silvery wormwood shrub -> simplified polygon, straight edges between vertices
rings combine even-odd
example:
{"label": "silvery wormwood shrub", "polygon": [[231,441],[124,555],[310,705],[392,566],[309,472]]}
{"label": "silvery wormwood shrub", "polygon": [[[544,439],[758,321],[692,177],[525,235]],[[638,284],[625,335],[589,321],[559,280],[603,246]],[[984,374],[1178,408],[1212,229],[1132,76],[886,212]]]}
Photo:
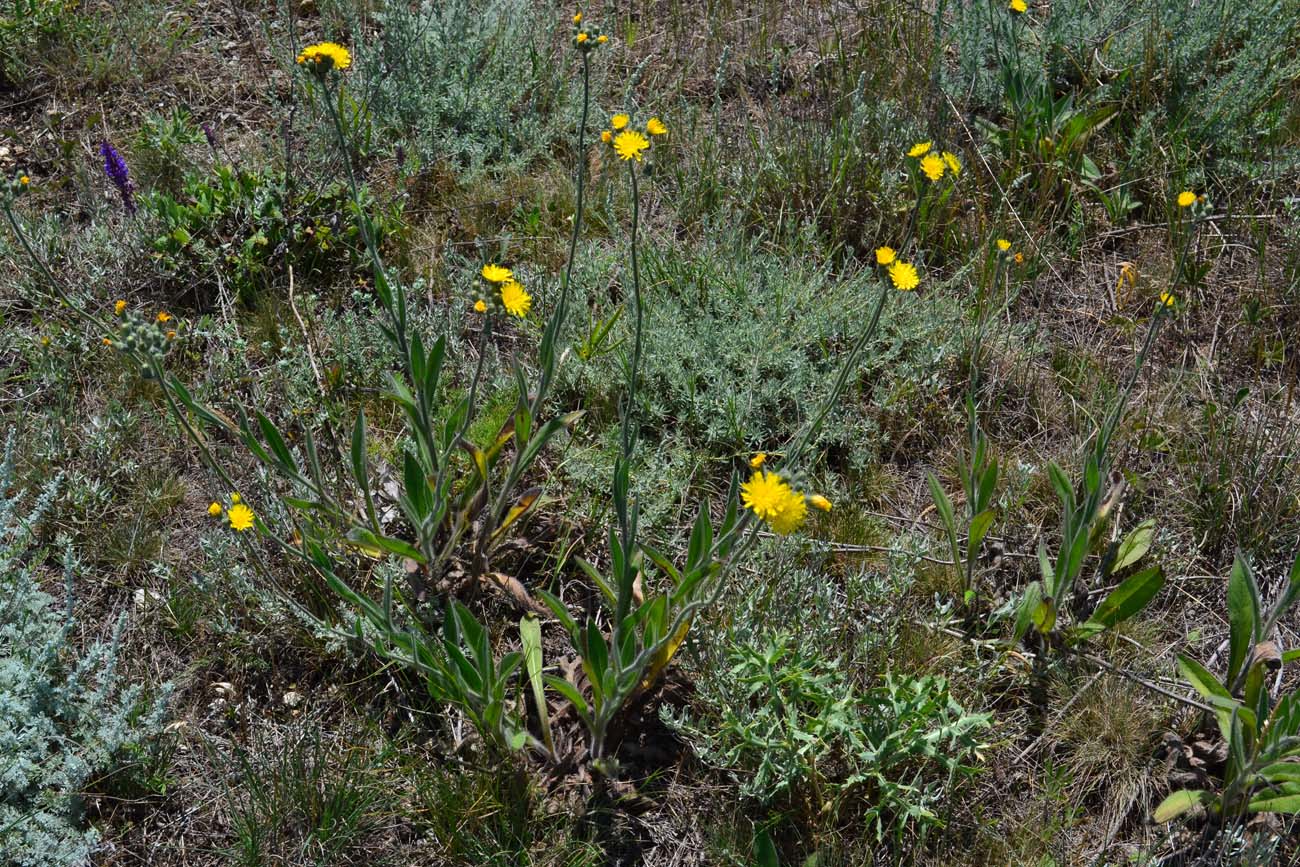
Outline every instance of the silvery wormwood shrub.
{"label": "silvery wormwood shrub", "polygon": [[[19,493],[7,498],[0,493],[0,861],[18,867],[49,867],[87,863],[98,840],[97,831],[84,825],[80,795],[94,779],[117,768],[123,760],[146,749],[152,737],[159,731],[170,686],[148,700],[138,685],[123,686],[117,667],[120,640],[125,620],[120,618],[110,640],[91,645],[77,660],[68,657],[68,640],[73,628],[72,581],[77,565],[70,548],[64,558],[68,603],[62,610],[40,586],[36,567],[42,558],[32,544],[33,530],[55,498],[58,479],[47,485],[29,511],[18,511]],[[9,490],[13,480],[12,439],[0,469],[0,492]]]}

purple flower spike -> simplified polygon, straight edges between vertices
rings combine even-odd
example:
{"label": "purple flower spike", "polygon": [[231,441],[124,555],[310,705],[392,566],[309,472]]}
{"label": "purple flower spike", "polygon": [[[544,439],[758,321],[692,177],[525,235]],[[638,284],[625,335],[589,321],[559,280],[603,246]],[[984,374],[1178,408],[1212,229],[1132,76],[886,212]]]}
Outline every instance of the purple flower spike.
{"label": "purple flower spike", "polygon": [[124,159],[108,140],[102,140],[99,150],[104,159],[104,170],[107,176],[118,190],[122,198],[124,206],[128,214],[135,214],[137,209],[134,197],[134,185],[129,176],[128,168]]}

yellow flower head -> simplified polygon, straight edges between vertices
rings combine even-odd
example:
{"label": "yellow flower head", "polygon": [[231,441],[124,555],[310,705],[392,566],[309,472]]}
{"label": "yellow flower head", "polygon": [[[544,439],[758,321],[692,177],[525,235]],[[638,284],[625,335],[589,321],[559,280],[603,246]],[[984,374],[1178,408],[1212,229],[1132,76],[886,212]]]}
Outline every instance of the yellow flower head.
{"label": "yellow flower head", "polygon": [[573,17],[572,20],[575,25],[580,23],[583,18],[582,12],[576,12]]}
{"label": "yellow flower head", "polygon": [[921,158],[920,167],[923,173],[932,181],[938,181],[943,175],[946,169],[946,165],[943,159],[937,154],[930,153]]}
{"label": "yellow flower head", "polygon": [[1172,308],[1176,302],[1176,298],[1171,292],[1162,292],[1159,299],[1162,305],[1167,308]]}
{"label": "yellow flower head", "polygon": [[104,337],[100,340],[104,346],[112,346],[112,341],[109,337]]}
{"label": "yellow flower head", "polygon": [[168,312],[164,311],[160,311],[157,315],[156,320],[160,323],[165,323],[171,320],[172,316]]}
{"label": "yellow flower head", "polygon": [[19,183],[23,186],[28,186],[30,183],[30,177],[26,175],[22,175],[19,179]]}
{"label": "yellow flower head", "polygon": [[925,141],[916,144],[908,151],[907,156],[910,157],[920,157],[926,154],[931,148],[931,141]]}
{"label": "yellow flower head", "polygon": [[808,503],[820,510],[824,512],[829,512],[832,508],[832,504],[830,500],[821,495],[812,495],[807,498]]}
{"label": "yellow flower head", "polygon": [[590,36],[585,32],[579,32],[576,37],[576,42],[580,44],[587,42]]}
{"label": "yellow flower head", "polygon": [[619,113],[612,116],[610,122],[611,127],[616,131],[624,129],[628,124],[630,120],[629,115],[625,113]]}
{"label": "yellow flower head", "polygon": [[891,264],[895,261],[897,256],[896,252],[892,247],[886,246],[882,246],[875,250],[876,264],[883,266],[887,266]]}
{"label": "yellow flower head", "polygon": [[501,285],[501,297],[502,303],[508,313],[519,318],[524,318],[531,306],[531,297],[520,284],[513,280],[509,280]]}
{"label": "yellow flower head", "polygon": [[1011,246],[1011,242],[1006,239],[996,239],[996,245],[1000,252],[1007,252]]}
{"label": "yellow flower head", "polygon": [[474,306],[474,310],[479,313],[485,313],[487,310],[487,306],[485,300],[480,299],[475,302]]}
{"label": "yellow flower head", "polygon": [[597,42],[600,44],[604,44],[608,41],[608,37],[606,34],[602,34],[597,37]]}
{"label": "yellow flower head", "polygon": [[1013,258],[1016,264],[1023,264],[1024,260],[1024,254],[1021,252],[1016,252]]}
{"label": "yellow flower head", "polygon": [[332,69],[345,70],[351,65],[351,57],[349,51],[341,45],[331,42],[323,42],[308,46],[301,51],[295,60],[301,65],[311,65],[313,69],[324,72]]}
{"label": "yellow flower head", "polygon": [[232,504],[238,504],[242,502],[240,495],[236,492],[232,492],[229,496],[229,498]]}
{"label": "yellow flower head", "polygon": [[1014,13],[1021,14],[1027,12],[1027,3],[1023,0],[1010,0],[1009,9]]}
{"label": "yellow flower head", "polygon": [[767,456],[766,452],[759,452],[750,459],[750,467],[756,469],[760,467],[766,462]]}
{"label": "yellow flower head", "polygon": [[600,135],[602,142],[607,144],[612,141],[612,132],[609,130],[602,130]]}
{"label": "yellow flower head", "polygon": [[51,338],[47,335],[43,335],[40,339],[41,345],[45,347],[49,346],[51,342]]}
{"label": "yellow flower head", "polygon": [[115,303],[114,307],[115,315],[121,316],[127,306],[127,301],[119,299]]}
{"label": "yellow flower head", "polygon": [[646,124],[646,131],[653,136],[661,136],[668,134],[668,129],[664,123],[657,117],[651,117]]}
{"label": "yellow flower head", "polygon": [[217,517],[221,515],[223,511],[223,509],[220,503],[213,501],[207,509],[208,514],[213,517]]}
{"label": "yellow flower head", "polygon": [[642,152],[649,147],[649,141],[640,133],[634,130],[624,130],[615,137],[613,147],[620,158],[626,161],[634,159],[638,161],[642,160]]}
{"label": "yellow flower head", "polygon": [[1177,203],[1179,207],[1184,208],[1191,207],[1196,201],[1196,195],[1190,191],[1182,191],[1177,198]]}
{"label": "yellow flower head", "polygon": [[946,151],[942,153],[942,158],[950,171],[955,176],[959,175],[962,169],[962,164],[959,159],[955,154]]}
{"label": "yellow flower head", "polygon": [[493,264],[485,264],[481,270],[481,276],[490,283],[502,283],[511,280],[513,275],[509,269]]}
{"label": "yellow flower head", "polygon": [[238,532],[242,532],[253,527],[255,518],[253,510],[246,505],[242,504],[235,504],[228,510],[227,515],[231,528]]}
{"label": "yellow flower head", "polygon": [[919,284],[919,276],[915,266],[906,262],[896,261],[888,267],[889,277],[896,288],[903,291],[909,291],[915,289]]}
{"label": "yellow flower head", "polygon": [[802,494],[795,492],[779,475],[758,469],[741,488],[742,504],[779,534],[785,535],[800,527],[806,514],[806,501]]}
{"label": "yellow flower head", "polygon": [[176,330],[168,330],[165,335],[168,340],[172,340],[176,338],[177,334]]}

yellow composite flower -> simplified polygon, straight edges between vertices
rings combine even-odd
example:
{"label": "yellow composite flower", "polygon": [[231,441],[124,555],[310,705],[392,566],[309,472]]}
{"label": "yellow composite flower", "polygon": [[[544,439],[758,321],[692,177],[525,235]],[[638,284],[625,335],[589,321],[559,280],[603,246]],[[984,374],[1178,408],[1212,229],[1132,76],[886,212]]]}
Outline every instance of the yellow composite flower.
{"label": "yellow composite flower", "polygon": [[920,167],[923,173],[932,181],[938,181],[944,174],[946,167],[944,160],[936,154],[931,153],[921,158]]}
{"label": "yellow composite flower", "polygon": [[612,132],[609,130],[602,130],[600,135],[602,142],[607,144],[612,141]]}
{"label": "yellow composite flower", "polygon": [[600,44],[605,44],[608,40],[608,35],[602,34],[598,36],[597,41]]}
{"label": "yellow composite flower", "polygon": [[877,264],[883,266],[887,266],[891,264],[895,261],[897,256],[896,252],[892,247],[886,246],[881,246],[875,250],[875,256]]}
{"label": "yellow composite flower", "polygon": [[351,64],[351,57],[349,51],[339,44],[332,42],[323,42],[308,46],[301,51],[296,59],[299,65],[311,64],[316,68],[326,70],[331,69],[346,70]]}
{"label": "yellow composite flower", "polygon": [[659,136],[668,134],[668,129],[664,123],[657,117],[651,117],[646,124],[646,131],[653,136]]}
{"label": "yellow composite flower", "polygon": [[207,509],[208,514],[213,517],[219,517],[222,513],[223,509],[220,503],[213,501]]}
{"label": "yellow composite flower", "polygon": [[574,14],[572,21],[575,25],[581,23],[583,16],[581,12],[578,12]]}
{"label": "yellow composite flower", "polygon": [[30,185],[30,177],[26,175],[22,175],[19,179],[19,183],[24,187]]}
{"label": "yellow composite flower", "polygon": [[943,160],[953,175],[956,176],[960,174],[962,169],[962,164],[957,156],[950,152],[944,151],[941,156]]}
{"label": "yellow composite flower", "polygon": [[649,142],[644,135],[634,130],[624,130],[615,137],[613,147],[620,158],[626,161],[634,159],[640,162],[643,158],[642,152],[649,147]]}
{"label": "yellow composite flower", "polygon": [[785,480],[775,473],[758,470],[741,487],[742,504],[779,534],[786,535],[801,526],[806,514],[806,501],[802,494],[793,491]]}
{"label": "yellow composite flower", "polygon": [[501,297],[502,303],[508,313],[519,318],[524,318],[531,306],[531,297],[520,284],[513,280],[509,280],[501,285]]}
{"label": "yellow composite flower", "polygon": [[915,289],[919,284],[919,276],[915,266],[910,263],[900,261],[896,261],[888,267],[889,277],[896,288],[903,291],[909,291]]}
{"label": "yellow composite flower", "polygon": [[1024,260],[1024,254],[1021,252],[1016,252],[1013,257],[1016,264],[1023,264]]}
{"label": "yellow composite flower", "polygon": [[1197,198],[1193,192],[1189,191],[1182,191],[1177,198],[1178,207],[1185,208],[1189,207],[1195,203]]}
{"label": "yellow composite flower", "polygon": [[1027,12],[1027,3],[1023,0],[1010,0],[1009,7],[1010,11],[1018,14]]}
{"label": "yellow composite flower", "polygon": [[164,311],[160,311],[157,315],[156,320],[160,323],[165,323],[171,320],[172,316],[168,312]]}
{"label": "yellow composite flower", "polygon": [[758,452],[751,458],[749,463],[750,467],[756,469],[762,466],[766,461],[768,455],[764,452]]}
{"label": "yellow composite flower", "polygon": [[115,303],[114,307],[115,315],[121,316],[127,306],[127,301],[119,299]]}
{"label": "yellow composite flower", "polygon": [[1176,298],[1171,292],[1162,292],[1159,299],[1162,305],[1167,308],[1170,308],[1174,306],[1176,302]]}
{"label": "yellow composite flower", "polygon": [[481,270],[481,276],[490,283],[502,283],[511,280],[513,276],[510,270],[501,266],[489,263],[484,265]]}
{"label": "yellow composite flower", "polygon": [[807,498],[807,502],[823,512],[828,512],[832,510],[832,504],[830,500],[821,495],[812,495]]}
{"label": "yellow composite flower", "polygon": [[907,156],[913,158],[922,156],[930,150],[931,146],[931,142],[927,140],[927,141],[917,143],[908,151]]}
{"label": "yellow composite flower", "polygon": [[229,498],[232,504],[238,504],[242,502],[240,495],[236,492],[232,492],[229,496]]}
{"label": "yellow composite flower", "polygon": [[996,244],[997,247],[1000,251],[1005,252],[1009,250],[1011,246],[1011,242],[1006,239],[997,239]]}
{"label": "yellow composite flower", "polygon": [[623,130],[628,124],[630,119],[628,114],[624,113],[617,113],[611,117],[610,124],[615,131]]}
{"label": "yellow composite flower", "polygon": [[231,528],[239,532],[242,532],[249,529],[253,526],[255,517],[253,510],[246,505],[242,504],[235,504],[228,510],[227,515]]}
{"label": "yellow composite flower", "polygon": [[485,313],[487,309],[486,301],[480,299],[475,302],[474,306],[474,310],[479,313]]}
{"label": "yellow composite flower", "polygon": [[773,531],[781,535],[787,535],[796,530],[804,523],[807,511],[807,501],[803,494],[791,491],[786,501],[785,506],[778,515],[769,520],[769,525]]}
{"label": "yellow composite flower", "polygon": [[588,34],[585,32],[579,32],[576,37],[576,42],[580,44],[587,42],[589,38]]}

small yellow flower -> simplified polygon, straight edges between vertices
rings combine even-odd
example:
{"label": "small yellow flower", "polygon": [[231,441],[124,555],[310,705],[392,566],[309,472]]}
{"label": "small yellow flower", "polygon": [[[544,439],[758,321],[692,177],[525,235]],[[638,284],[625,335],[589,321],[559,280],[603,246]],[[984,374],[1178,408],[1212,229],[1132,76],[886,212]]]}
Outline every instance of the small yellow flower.
{"label": "small yellow flower", "polygon": [[907,156],[910,157],[920,157],[926,154],[931,148],[931,141],[925,141],[916,144],[908,151]]}
{"label": "small yellow flower", "polygon": [[628,114],[624,113],[619,113],[612,116],[610,122],[611,127],[616,131],[623,130],[628,124],[630,119]]}
{"label": "small yellow flower", "polygon": [[255,518],[253,510],[246,505],[242,504],[235,504],[228,510],[227,515],[231,528],[238,532],[242,532],[253,527]]}
{"label": "small yellow flower", "polygon": [[942,158],[950,171],[955,176],[960,175],[962,168],[962,164],[959,159],[955,154],[946,151],[942,153]]}
{"label": "small yellow flower", "polygon": [[597,42],[600,44],[605,44],[608,40],[608,35],[602,34],[597,37]]}
{"label": "small yellow flower", "polygon": [[625,161],[634,159],[640,162],[643,158],[642,152],[649,147],[649,141],[640,133],[634,130],[624,130],[615,137],[613,146],[619,157]]}
{"label": "small yellow flower", "polygon": [[520,284],[510,279],[501,285],[501,297],[502,303],[508,313],[519,318],[524,318],[531,306],[531,297]]}
{"label": "small yellow flower", "polygon": [[919,284],[919,276],[915,266],[906,262],[896,261],[888,267],[888,275],[896,288],[903,291],[909,291],[915,289]]}
{"label": "small yellow flower", "polygon": [[1010,0],[1009,9],[1014,13],[1021,14],[1027,12],[1027,3],[1023,0]]}
{"label": "small yellow flower", "polygon": [[1024,254],[1021,252],[1016,252],[1013,257],[1014,261],[1017,265],[1023,264],[1024,260]]}
{"label": "small yellow flower", "polygon": [[579,32],[576,37],[576,42],[580,44],[587,42],[590,36],[585,32]]}
{"label": "small yellow flower", "polygon": [[832,508],[832,503],[825,497],[821,495],[812,495],[807,498],[809,504],[824,512],[829,512]]}
{"label": "small yellow flower", "polygon": [[237,492],[233,492],[228,496],[232,504],[238,504],[242,501],[240,496]]}
{"label": "small yellow flower", "polygon": [[115,303],[114,307],[115,315],[121,316],[127,306],[127,301],[119,299]]}
{"label": "small yellow flower", "polygon": [[112,346],[112,341],[109,337],[104,337],[101,342],[105,346]]}
{"label": "small yellow flower", "polygon": [[943,175],[946,169],[946,165],[943,159],[938,155],[931,153],[921,158],[920,167],[923,173],[932,181],[938,181]]}
{"label": "small yellow flower", "polygon": [[767,522],[774,532],[785,535],[798,528],[802,523],[806,514],[806,501],[803,495],[796,492],[777,474],[758,470],[742,485],[741,494],[742,504],[762,520]]}
{"label": "small yellow flower", "polygon": [[892,247],[886,246],[881,246],[875,250],[876,263],[881,266],[889,266],[896,260],[897,256],[896,252]]}
{"label": "small yellow flower", "polygon": [[168,312],[164,311],[160,311],[157,315],[156,320],[160,323],[165,323],[171,320],[172,316]]}
{"label": "small yellow flower", "polygon": [[1190,191],[1182,191],[1177,198],[1177,203],[1180,208],[1186,208],[1192,206],[1197,200],[1196,195]]}
{"label": "small yellow flower", "polygon": [[43,335],[40,340],[42,347],[48,347],[51,342],[51,338],[47,335]]}
{"label": "small yellow flower", "polygon": [[480,299],[475,302],[474,307],[475,311],[481,314],[487,312],[487,306],[484,300]]}
{"label": "small yellow flower", "polygon": [[996,247],[1002,252],[1007,252],[1011,246],[1011,242],[1006,239],[996,239]]}
{"label": "small yellow flower", "polygon": [[612,132],[609,130],[602,130],[600,135],[602,142],[607,144],[612,141]]}
{"label": "small yellow flower", "polygon": [[651,117],[646,124],[646,131],[653,136],[659,136],[668,134],[668,129],[664,123],[657,117]]}
{"label": "small yellow flower", "polygon": [[176,338],[177,334],[176,330],[168,330],[165,335],[168,340],[172,340]]}
{"label": "small yellow flower", "polygon": [[1172,293],[1166,292],[1162,292],[1159,299],[1162,305],[1167,308],[1171,308],[1175,306],[1176,298]]}
{"label": "small yellow flower", "polygon": [[325,71],[332,69],[345,70],[351,65],[351,56],[347,49],[337,43],[329,42],[322,42],[304,48],[295,59],[299,65],[312,64],[314,69]]}
{"label": "small yellow flower", "polygon": [[756,469],[762,466],[766,461],[768,455],[764,452],[759,452],[752,457],[749,463],[750,467]]}
{"label": "small yellow flower", "polygon": [[573,17],[572,20],[575,25],[581,23],[583,16],[581,12],[576,12]]}
{"label": "small yellow flower", "polygon": [[223,509],[220,503],[213,501],[207,509],[208,514],[213,517],[217,517],[221,515],[223,511]]}
{"label": "small yellow flower", "polygon": [[511,270],[495,264],[485,264],[481,270],[481,276],[490,283],[502,283],[511,280],[513,276]]}
{"label": "small yellow flower", "polygon": [[23,186],[28,186],[30,183],[30,177],[26,175],[22,175],[19,179],[19,183]]}

